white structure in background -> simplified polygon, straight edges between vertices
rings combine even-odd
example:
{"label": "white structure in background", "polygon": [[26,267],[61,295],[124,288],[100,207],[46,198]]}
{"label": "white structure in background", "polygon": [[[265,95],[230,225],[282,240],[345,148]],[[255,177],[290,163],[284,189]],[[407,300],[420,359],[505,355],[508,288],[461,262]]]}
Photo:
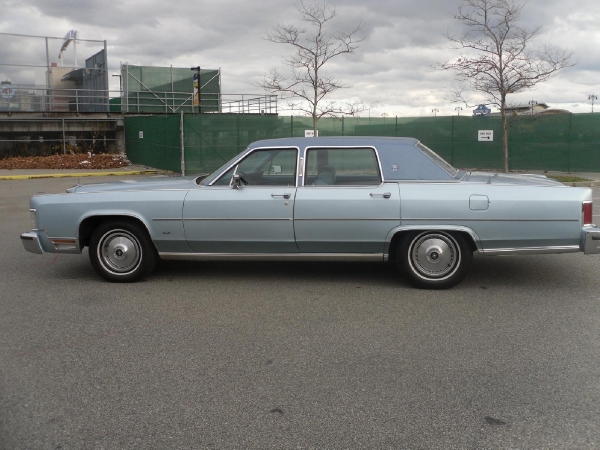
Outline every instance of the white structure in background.
{"label": "white structure in background", "polygon": [[69,44],[73,43],[74,58],[74,62],[73,67],[76,68],[78,67],[77,62],[77,48],[78,30],[71,30],[65,35],[58,57],[60,61],[60,66],[63,67],[64,65],[64,61],[63,54],[69,45]]}

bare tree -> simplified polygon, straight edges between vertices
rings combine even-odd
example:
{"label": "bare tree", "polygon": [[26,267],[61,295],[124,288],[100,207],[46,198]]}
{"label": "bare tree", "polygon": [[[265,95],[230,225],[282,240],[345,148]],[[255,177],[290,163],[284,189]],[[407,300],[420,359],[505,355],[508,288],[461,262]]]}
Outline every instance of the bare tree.
{"label": "bare tree", "polygon": [[313,117],[313,129],[316,133],[318,120],[323,116],[353,115],[366,109],[359,101],[351,101],[343,104],[324,98],[335,91],[352,86],[326,73],[324,67],[331,59],[344,54],[353,54],[364,37],[358,36],[362,23],[349,32],[339,31],[330,34],[326,28],[329,23],[336,16],[337,10],[326,1],[307,4],[302,1],[298,7],[302,22],[308,23],[308,28],[289,24],[280,24],[267,32],[266,39],[275,43],[292,45],[295,51],[290,57],[284,58],[284,64],[291,68],[291,74],[285,76],[276,68],[272,68],[269,73],[253,80],[253,84],[269,92],[281,94],[290,100],[288,106]]}
{"label": "bare tree", "polygon": [[[463,0],[454,19],[460,20],[467,27],[467,31],[460,35],[447,33],[445,37],[466,53],[441,65],[442,69],[455,71],[455,80],[469,85],[472,90],[485,94],[487,104],[495,105],[501,109],[502,126],[503,170],[508,173],[508,129],[509,123],[506,116],[507,95],[532,89],[539,83],[546,81],[553,76],[561,69],[570,65],[571,52],[547,45],[531,50],[532,41],[538,34],[541,27],[526,28],[518,25],[523,4],[515,0]],[[463,102],[470,107],[469,100],[464,97],[465,86],[451,91],[452,101]]]}

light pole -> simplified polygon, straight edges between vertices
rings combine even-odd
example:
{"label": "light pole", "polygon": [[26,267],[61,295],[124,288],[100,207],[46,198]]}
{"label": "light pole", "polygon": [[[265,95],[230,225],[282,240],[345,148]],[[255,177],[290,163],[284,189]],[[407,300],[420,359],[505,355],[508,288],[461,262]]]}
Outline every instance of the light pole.
{"label": "light pole", "polygon": [[460,111],[464,108],[460,107],[456,107],[455,110],[457,111],[457,115],[460,116]]}
{"label": "light pole", "polygon": [[[200,66],[196,66],[198,67],[193,67],[189,70],[196,71],[197,73],[197,80],[198,100],[198,109],[200,114],[202,113],[201,104],[201,85],[200,74],[201,70]],[[195,94],[194,96],[194,102],[195,100]]]}
{"label": "light pole", "polygon": [[436,117],[436,115],[439,111],[439,109],[433,109],[431,110],[432,112],[434,117]]}
{"label": "light pole", "polygon": [[599,98],[596,95],[592,94],[588,97],[588,100],[591,100],[592,104],[592,114],[594,111],[594,100],[596,100]]}
{"label": "light pole", "polygon": [[534,106],[538,104],[538,102],[534,100],[530,100],[532,101],[529,101],[529,105],[531,106],[531,114],[529,115],[533,116],[533,110]]}
{"label": "light pole", "polygon": [[369,116],[369,122],[370,124],[371,110],[373,107],[373,106],[379,103],[378,101],[375,101],[371,103],[368,109],[369,113],[368,118]]}

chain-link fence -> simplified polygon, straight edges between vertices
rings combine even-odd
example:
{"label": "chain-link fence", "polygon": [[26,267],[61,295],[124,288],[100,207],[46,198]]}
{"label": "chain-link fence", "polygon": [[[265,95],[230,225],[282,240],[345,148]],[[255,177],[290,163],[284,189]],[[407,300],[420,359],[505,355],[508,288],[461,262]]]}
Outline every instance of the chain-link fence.
{"label": "chain-link fence", "polygon": [[3,120],[0,126],[0,159],[16,156],[45,156],[53,154],[80,153],[86,152],[97,153],[119,153],[124,152],[125,144],[122,129],[122,120],[111,120],[51,119],[35,120],[17,119]]}
{"label": "chain-link fence", "polygon": [[[304,131],[312,129],[312,120],[308,117],[287,117],[264,115],[236,115],[205,114],[195,115],[125,118],[127,154],[133,162],[176,172],[196,173],[212,171],[244,149],[251,142],[263,139],[304,136]],[[373,118],[356,117],[320,119],[318,128],[320,136],[404,136],[417,138],[455,166],[461,168],[502,169],[502,129],[500,116],[447,117],[406,118],[393,117]],[[512,117],[509,133],[509,169],[516,170],[600,171],[600,114],[539,114],[541,115]],[[486,141],[479,141],[480,131],[493,131],[493,139]]]}

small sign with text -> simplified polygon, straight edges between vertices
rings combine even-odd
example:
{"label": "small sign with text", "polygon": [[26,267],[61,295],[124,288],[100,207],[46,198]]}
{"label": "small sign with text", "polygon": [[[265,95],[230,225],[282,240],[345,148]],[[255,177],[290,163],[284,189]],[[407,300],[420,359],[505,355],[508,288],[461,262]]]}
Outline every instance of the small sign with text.
{"label": "small sign with text", "polygon": [[478,130],[478,141],[482,141],[491,142],[493,141],[493,130]]}

